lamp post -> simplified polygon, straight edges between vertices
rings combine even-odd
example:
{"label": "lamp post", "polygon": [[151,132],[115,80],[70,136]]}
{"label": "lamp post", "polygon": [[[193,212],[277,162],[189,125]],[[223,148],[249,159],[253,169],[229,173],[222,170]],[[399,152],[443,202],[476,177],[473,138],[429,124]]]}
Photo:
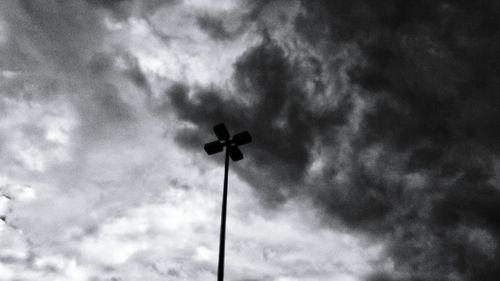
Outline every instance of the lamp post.
{"label": "lamp post", "polygon": [[218,140],[208,143],[204,145],[204,150],[210,155],[223,151],[226,147],[225,160],[225,167],[224,180],[223,195],[221,217],[221,224],[219,248],[218,271],[218,276],[217,281],[223,281],[224,277],[224,266],[225,244],[226,217],[227,203],[227,186],[228,178],[229,158],[236,162],[243,159],[243,155],[238,146],[250,143],[252,140],[251,136],[248,131],[241,132],[235,135],[231,138],[227,129],[223,123],[214,126],[213,130],[218,139]]}

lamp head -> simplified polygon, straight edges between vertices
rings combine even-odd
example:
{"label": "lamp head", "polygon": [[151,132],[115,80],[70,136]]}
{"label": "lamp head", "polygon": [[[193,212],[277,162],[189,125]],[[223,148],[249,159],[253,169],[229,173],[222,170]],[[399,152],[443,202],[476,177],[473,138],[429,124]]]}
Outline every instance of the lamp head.
{"label": "lamp head", "polygon": [[240,149],[237,146],[231,145],[226,149],[230,150],[228,152],[231,159],[235,162],[243,159],[244,158],[242,153]]}
{"label": "lamp head", "polygon": [[223,144],[219,141],[214,141],[204,145],[204,149],[208,155],[210,155],[223,151]]}
{"label": "lamp head", "polygon": [[241,132],[233,136],[232,141],[234,144],[239,146],[242,145],[249,143],[252,141],[252,138],[249,132],[247,131],[243,131],[245,132]]}
{"label": "lamp head", "polygon": [[217,137],[220,141],[225,141],[229,140],[230,136],[228,131],[224,123],[221,123],[214,126],[213,130]]}

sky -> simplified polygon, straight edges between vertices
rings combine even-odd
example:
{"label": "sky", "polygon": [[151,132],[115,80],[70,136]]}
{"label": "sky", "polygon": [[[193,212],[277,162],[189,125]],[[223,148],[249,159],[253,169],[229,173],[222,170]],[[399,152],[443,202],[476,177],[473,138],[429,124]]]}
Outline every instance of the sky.
{"label": "sky", "polygon": [[500,132],[496,121],[500,119],[500,4],[496,1],[444,1],[286,0],[72,0],[0,1],[0,281],[59,280],[63,281],[216,280],[224,158],[222,154],[207,156],[202,144],[214,140],[213,125],[224,122],[232,133],[249,130],[254,142],[241,147],[246,159],[230,164],[225,279],[239,281],[439,281],[494,280],[500,275]]}

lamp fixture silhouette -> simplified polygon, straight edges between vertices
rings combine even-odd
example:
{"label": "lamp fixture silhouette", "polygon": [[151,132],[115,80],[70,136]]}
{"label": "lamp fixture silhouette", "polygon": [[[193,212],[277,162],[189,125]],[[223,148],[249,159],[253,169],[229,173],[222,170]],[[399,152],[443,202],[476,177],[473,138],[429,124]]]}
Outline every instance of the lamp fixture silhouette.
{"label": "lamp fixture silhouette", "polygon": [[236,162],[244,158],[242,153],[238,147],[251,142],[252,140],[250,133],[246,131],[235,134],[231,139],[229,133],[225,125],[222,123],[214,126],[213,130],[218,140],[205,144],[204,149],[208,155],[211,155],[223,151],[226,147],[225,160],[225,167],[224,180],[223,195],[221,217],[221,224],[220,237],[217,281],[223,281],[224,277],[224,266],[225,244],[226,219],[227,201],[227,189],[229,161],[229,158]]}

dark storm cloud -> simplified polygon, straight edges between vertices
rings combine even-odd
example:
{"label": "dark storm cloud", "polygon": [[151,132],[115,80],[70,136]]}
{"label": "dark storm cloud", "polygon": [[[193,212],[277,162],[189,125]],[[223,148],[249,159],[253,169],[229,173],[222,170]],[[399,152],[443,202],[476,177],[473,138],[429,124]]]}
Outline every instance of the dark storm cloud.
{"label": "dark storm cloud", "polygon": [[[188,98],[186,87],[178,86],[169,91],[171,102],[179,117],[198,125],[198,129],[181,132],[178,137],[181,144],[197,149],[207,140],[213,137],[211,131],[213,125],[223,120],[232,132],[245,129],[251,131],[256,142],[242,149],[250,152],[253,168],[248,171],[239,170],[242,176],[264,191],[269,199],[276,200],[283,199],[286,194],[294,191],[297,183],[301,181],[311,161],[310,150],[319,131],[327,127],[333,129],[344,122],[350,105],[348,100],[343,100],[336,111],[317,113],[307,107],[306,94],[299,83],[297,75],[300,70],[299,66],[288,60],[283,50],[271,41],[265,40],[262,44],[246,53],[235,66],[235,80],[241,95],[233,99],[225,98],[215,90],[204,90],[199,92],[192,98]],[[265,177],[259,176],[264,173]]]}
{"label": "dark storm cloud", "polygon": [[[498,187],[491,183],[494,173],[494,162],[498,157],[500,135],[496,123],[500,116],[499,84],[496,79],[500,73],[498,49],[499,45],[500,7],[496,1],[471,2],[409,1],[389,1],[382,4],[365,1],[304,2],[305,12],[297,21],[298,31],[313,44],[326,34],[334,45],[343,42],[355,42],[359,47],[364,61],[350,70],[350,79],[363,87],[366,99],[374,103],[363,118],[359,148],[380,144],[388,155],[404,155],[408,159],[391,168],[400,170],[402,166],[405,173],[418,173],[429,178],[429,182],[422,190],[410,191],[397,184],[392,186],[377,176],[370,176],[358,168],[356,173],[358,180],[366,176],[368,181],[359,183],[367,195],[373,190],[382,190],[380,200],[383,217],[376,217],[377,222],[390,221],[383,233],[391,233],[395,240],[390,251],[399,267],[410,273],[410,277],[425,280],[438,280],[458,278],[469,280],[491,280],[500,273],[497,246],[500,229],[496,220],[500,214]],[[476,246],[468,237],[473,229],[484,229],[484,239],[492,239],[492,244],[485,247]],[[418,204],[405,205],[410,197]],[[321,25],[324,34],[314,32]],[[361,201],[368,196],[359,194]]]}
{"label": "dark storm cloud", "polygon": [[[382,273],[370,280],[493,280],[500,275],[499,242],[500,192],[495,183],[495,164],[500,152],[500,132],[497,124],[500,119],[500,52],[500,4],[496,1],[386,1],[382,3],[370,1],[305,1],[295,24],[297,33],[309,46],[323,56],[323,61],[311,55],[306,60],[319,62],[316,68],[304,68],[304,58],[293,58],[270,39],[245,54],[234,67],[237,96],[226,96],[214,91],[197,91],[188,99],[187,88],[170,92],[172,103],[180,118],[196,124],[196,129],[179,134],[179,141],[199,151],[203,142],[212,139],[211,126],[224,120],[231,130],[248,129],[253,133],[255,142],[244,149],[250,159],[251,169],[238,172],[263,193],[265,198],[284,198],[288,194],[296,194],[298,186],[306,186],[307,170],[313,160],[312,145],[322,148],[328,157],[322,171],[322,178],[314,180],[314,187],[304,188],[328,217],[339,219],[349,226],[389,240],[388,254],[393,258],[398,275],[392,276]],[[344,46],[356,46],[359,55],[347,71],[351,86],[347,94],[338,86],[327,96],[328,87],[318,82],[313,89],[305,87],[303,77],[309,74],[341,76],[339,68],[332,68],[331,60],[343,50]],[[354,130],[350,121],[356,114],[353,106],[359,89],[359,98],[368,105],[361,115],[360,130]],[[326,105],[332,98],[341,100],[326,110],[319,111],[310,106],[314,98],[321,95]],[[339,148],[339,144],[348,142],[348,149]]]}

